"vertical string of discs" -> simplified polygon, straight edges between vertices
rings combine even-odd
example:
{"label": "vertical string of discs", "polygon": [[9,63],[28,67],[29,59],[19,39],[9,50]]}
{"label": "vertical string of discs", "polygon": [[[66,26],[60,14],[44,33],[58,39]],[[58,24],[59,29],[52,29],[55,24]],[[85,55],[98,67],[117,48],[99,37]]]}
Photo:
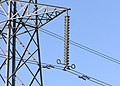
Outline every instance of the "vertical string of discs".
{"label": "vertical string of discs", "polygon": [[69,36],[70,32],[69,28],[70,24],[70,16],[68,16],[68,11],[65,17],[65,21],[64,34],[64,61],[65,69],[68,69],[69,67]]}

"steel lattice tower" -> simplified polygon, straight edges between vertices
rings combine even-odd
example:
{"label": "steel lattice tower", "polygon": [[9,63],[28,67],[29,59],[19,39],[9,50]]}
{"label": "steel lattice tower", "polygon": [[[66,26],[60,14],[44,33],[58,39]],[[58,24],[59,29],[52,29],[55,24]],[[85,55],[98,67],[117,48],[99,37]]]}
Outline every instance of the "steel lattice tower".
{"label": "steel lattice tower", "polygon": [[[4,58],[0,60],[0,81],[1,85],[10,86],[43,86],[42,73],[41,61],[40,52],[40,43],[39,34],[38,30],[52,20],[57,17],[61,14],[65,12],[67,13],[69,9],[62,7],[52,6],[50,5],[40,4],[36,1],[38,0],[25,0],[27,1],[21,0],[1,0],[0,3],[0,56]],[[32,62],[34,62],[38,65],[32,65]],[[29,82],[23,82],[27,80]],[[68,66],[67,64],[64,66]],[[6,74],[5,72],[6,70]]]}

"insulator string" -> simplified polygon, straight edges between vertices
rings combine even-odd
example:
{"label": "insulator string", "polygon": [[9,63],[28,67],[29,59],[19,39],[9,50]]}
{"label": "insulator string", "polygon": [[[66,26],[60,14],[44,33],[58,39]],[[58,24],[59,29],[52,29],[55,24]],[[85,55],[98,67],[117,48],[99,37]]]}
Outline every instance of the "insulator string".
{"label": "insulator string", "polygon": [[68,68],[69,62],[69,25],[70,21],[69,23],[70,18],[69,20],[70,16],[66,15],[65,17],[65,21],[64,34],[64,62],[65,68]]}

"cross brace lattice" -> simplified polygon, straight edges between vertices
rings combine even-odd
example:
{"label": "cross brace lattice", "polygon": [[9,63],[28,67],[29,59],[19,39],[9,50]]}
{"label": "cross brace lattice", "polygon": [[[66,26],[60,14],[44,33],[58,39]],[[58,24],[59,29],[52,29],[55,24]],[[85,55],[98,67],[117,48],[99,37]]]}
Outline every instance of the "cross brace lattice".
{"label": "cross brace lattice", "polygon": [[[62,7],[48,5],[42,4],[38,4],[37,0],[30,0],[26,1],[18,0],[1,0],[0,3],[0,58],[0,80],[1,86],[5,85],[6,86],[43,86],[42,73],[41,63],[40,50],[40,45],[39,34],[38,29],[45,25],[49,22],[57,17],[61,14],[71,9],[69,9]],[[38,65],[32,65],[31,61],[35,62]],[[5,72],[6,69],[6,74]]]}

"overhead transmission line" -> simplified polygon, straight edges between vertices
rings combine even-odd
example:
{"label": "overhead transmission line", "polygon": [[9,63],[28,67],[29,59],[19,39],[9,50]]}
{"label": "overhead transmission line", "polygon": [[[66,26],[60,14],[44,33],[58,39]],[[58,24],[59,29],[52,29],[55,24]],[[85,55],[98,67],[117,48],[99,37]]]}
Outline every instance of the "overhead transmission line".
{"label": "overhead transmission line", "polygon": [[[120,64],[120,61],[109,56],[104,54],[92,49],[87,47],[83,45],[78,43],[71,40],[70,39],[70,44],[71,44],[77,47],[85,50],[89,52],[104,58],[118,64]],[[79,77],[77,78],[80,78],[84,80],[88,80],[93,82],[102,86],[113,86],[111,85],[106,83],[94,78],[88,76],[84,74],[77,71],[70,69],[66,69],[68,70],[64,70],[75,75]],[[64,37],[61,36],[57,34],[50,31],[46,30],[42,28],[38,29],[42,32],[54,37],[60,40],[64,41]],[[46,67],[45,65],[42,65],[43,68],[51,69],[52,68],[62,70],[64,69],[64,67],[55,65],[51,65],[46,63]],[[30,60],[26,63],[32,64],[36,64],[37,65],[34,61]],[[3,55],[1,53],[0,56],[2,58],[6,58],[4,57],[2,57],[6,55],[1,56]],[[26,32],[22,32],[21,34],[26,33],[29,31],[24,31]],[[19,61],[19,60],[20,59],[16,60]],[[30,31],[32,31],[31,29]]]}
{"label": "overhead transmission line", "polygon": [[[84,80],[88,80],[93,82],[102,86],[113,86],[109,84],[100,80],[94,78],[86,75],[77,71],[72,69],[66,69],[65,71],[63,66],[54,65],[46,63],[42,63],[42,68],[50,69],[54,68],[52,69],[56,69],[68,72],[78,77],[79,78]],[[104,58],[118,64],[120,64],[120,61],[109,56],[99,52],[83,45],[71,40],[70,39],[70,44],[71,44],[75,46],[85,50],[89,52]],[[60,40],[64,41],[64,37],[61,36],[57,34],[50,31],[46,30],[42,28],[38,29],[42,32],[47,34]],[[28,60],[26,63],[37,65],[38,65],[35,61],[31,60]],[[0,58],[6,58],[6,55],[2,54],[0,54]],[[5,60],[2,66],[6,64],[6,60]],[[0,10],[0,14],[6,16],[1,12]],[[21,58],[17,58],[17,61],[21,60],[19,59]],[[27,59],[22,59],[23,61]],[[0,71],[1,69],[3,67],[0,67]],[[3,80],[5,83],[4,79]],[[1,77],[1,73],[0,75]]]}
{"label": "overhead transmission line", "polygon": [[[110,56],[100,52],[96,50],[90,48],[82,44],[76,42],[72,40],[68,40],[71,42],[69,43],[77,47],[89,52],[101,57],[115,63],[120,64],[120,60],[114,58]],[[40,31],[47,34],[60,40],[64,41],[64,37],[57,34],[48,30],[41,28],[38,30]],[[22,33],[21,34],[29,32],[27,31],[26,31]],[[31,30],[30,31],[31,31],[35,30],[33,29]],[[20,35],[20,34],[19,34],[19,35]]]}
{"label": "overhead transmission line", "polygon": [[[70,44],[71,44],[77,47],[89,52],[101,57],[115,63],[120,64],[120,60],[118,60],[112,57],[100,52],[85,46],[86,45],[83,45],[74,41],[70,40]],[[41,28],[38,30],[40,31],[51,36],[63,41],[64,41],[64,37],[61,36],[48,30]]]}
{"label": "overhead transmission line", "polygon": [[[67,72],[72,74],[83,80],[87,81],[87,80],[97,84],[101,86],[113,86],[107,83],[92,77],[85,74],[84,74],[72,69],[66,69],[65,71],[63,66],[60,66],[46,63],[42,63],[42,68],[47,69],[55,69]],[[29,60],[25,63],[36,65],[39,65],[35,62],[37,61]],[[1,54],[0,53],[0,58],[7,58],[5,56],[7,55]],[[16,58],[18,62],[20,59],[20,58]],[[25,60],[27,59],[22,59],[23,63],[24,61]],[[0,71],[2,69],[0,66]],[[3,64],[5,65],[5,61]],[[0,75],[1,75],[1,74],[0,73]]]}

